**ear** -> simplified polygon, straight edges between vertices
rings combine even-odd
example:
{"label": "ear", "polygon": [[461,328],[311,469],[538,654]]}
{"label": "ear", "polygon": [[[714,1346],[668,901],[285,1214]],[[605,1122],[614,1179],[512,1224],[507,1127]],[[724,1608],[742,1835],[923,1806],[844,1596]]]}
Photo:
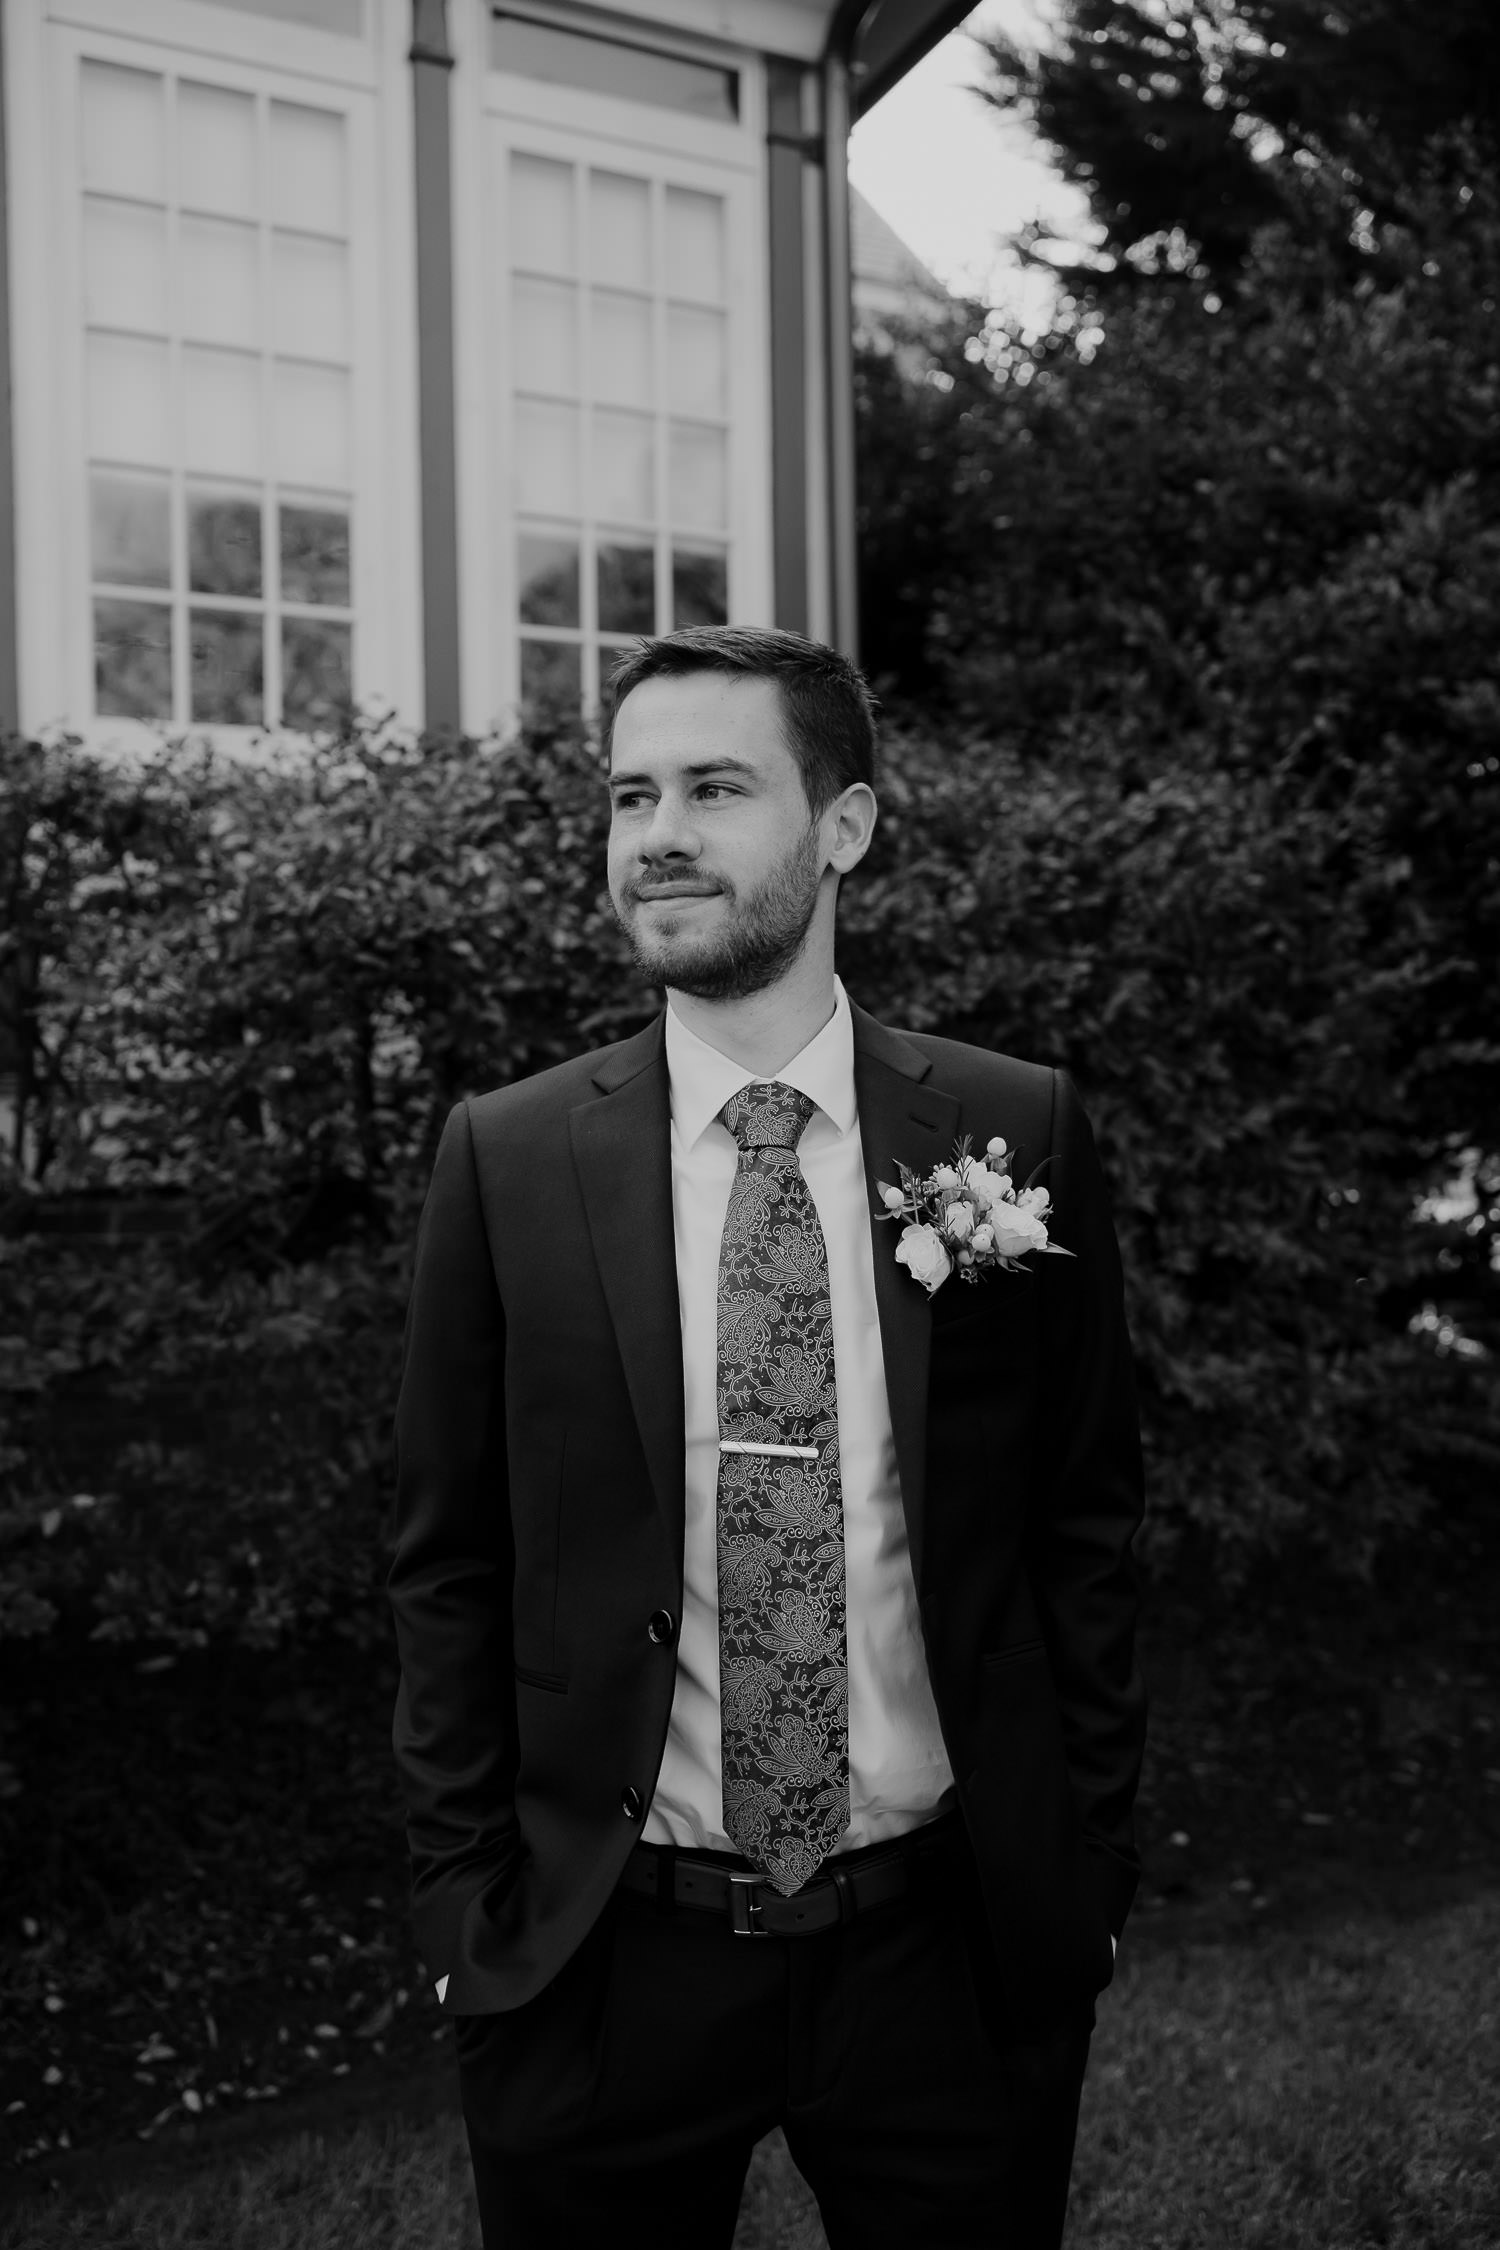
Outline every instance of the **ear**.
{"label": "ear", "polygon": [[855,783],[846,788],[825,810],[821,822],[827,866],[840,875],[852,870],[866,854],[873,838],[878,817],[878,805],[873,791],[866,783]]}

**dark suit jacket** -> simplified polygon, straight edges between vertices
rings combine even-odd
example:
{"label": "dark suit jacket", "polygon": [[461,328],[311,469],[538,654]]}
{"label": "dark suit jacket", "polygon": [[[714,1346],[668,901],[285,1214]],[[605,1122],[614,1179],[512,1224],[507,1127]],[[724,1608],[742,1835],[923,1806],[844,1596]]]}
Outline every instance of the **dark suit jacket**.
{"label": "dark suit jacket", "polygon": [[[653,1612],[680,1614],[684,1528],[683,1379],[671,1201],[668,1083],[661,1018],[636,1037],[457,1107],[447,1121],[422,1222],[397,1419],[398,1503],[390,1586],[403,1668],[393,1736],[409,1814],[417,1939],[452,2013],[509,2011],[552,1980],[600,1915],[640,1830],[663,1755],[674,1688],[675,1652],[647,1634]],[[1132,1820],[1145,1705],[1132,1651],[1137,1593],[1129,1545],[1141,1512],[1139,1447],[1117,1251],[1090,1129],[1067,1075],[926,1035],[898,1035],[855,1008],[855,1074],[874,1232],[874,1266],[894,1438],[932,1686],[993,1933],[1000,1989],[1018,2018],[1045,2019],[1103,1986],[1137,1877]],[[966,1132],[977,1148],[1003,1133],[1026,1172],[1046,1158],[1055,1238],[1077,1254],[927,1294],[894,1259],[899,1228],[875,1222],[877,1181],[945,1161]]]}

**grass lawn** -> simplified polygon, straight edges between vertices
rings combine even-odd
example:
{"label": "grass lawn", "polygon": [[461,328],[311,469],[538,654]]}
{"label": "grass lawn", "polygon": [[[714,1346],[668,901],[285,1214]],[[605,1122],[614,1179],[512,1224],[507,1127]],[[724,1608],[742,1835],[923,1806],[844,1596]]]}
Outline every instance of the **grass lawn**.
{"label": "grass lawn", "polygon": [[[1128,1950],[1102,2013],[1083,2111],[1068,2250],[1494,2250],[1500,2239],[1500,2039],[1500,1892],[1411,1919],[1369,1911],[1302,1933],[1260,1929],[1238,1937]],[[253,2159],[236,2159],[172,2185],[138,2186],[102,2202],[74,2197],[18,2202],[0,2220],[4,2250],[468,2250],[477,2243],[460,2125],[449,2117],[417,2130],[361,2129],[337,2138],[296,2137]],[[783,2148],[772,2142],[756,2153],[736,2250],[823,2250],[816,2213]]]}
{"label": "grass lawn", "polygon": [[1190,1945],[1124,1967],[1102,2014],[1082,2117],[1068,2242],[1078,2250],[1495,2250],[1500,2241],[1500,1892],[1411,1921],[1366,1914],[1302,1935],[1269,1932],[1257,1942]]}
{"label": "grass lawn", "polygon": [[[307,2129],[337,2134],[346,2118],[383,2117],[444,2050],[448,2036],[416,1950],[406,1903],[410,1870],[389,1746],[394,1654],[329,1635],[267,1651],[222,1647],[149,1656],[73,1633],[1,1646],[0,1902],[0,2205],[10,2175],[85,2172],[93,2155],[175,2142],[190,2116],[199,2138],[248,2148],[280,2109]],[[1138,1806],[1143,1875],[1130,1954],[1154,1959],[1157,1923],[1198,1941],[1386,1904],[1462,1895],[1500,1870],[1500,1540],[1493,1554],[1412,1558],[1391,1589],[1269,1577],[1253,1598],[1189,1584],[1152,1591],[1141,1629],[1152,1721]]]}

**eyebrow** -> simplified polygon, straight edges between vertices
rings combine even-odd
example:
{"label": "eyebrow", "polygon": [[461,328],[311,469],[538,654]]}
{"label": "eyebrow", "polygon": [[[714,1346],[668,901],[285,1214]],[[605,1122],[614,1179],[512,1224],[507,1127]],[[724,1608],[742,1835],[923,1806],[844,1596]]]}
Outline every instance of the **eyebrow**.
{"label": "eyebrow", "polygon": [[[726,756],[688,765],[680,770],[688,779],[697,779],[719,774],[740,776],[750,779],[761,779],[758,769],[751,764],[733,757]],[[627,772],[609,775],[606,786],[612,791],[651,785],[654,777],[643,772]]]}

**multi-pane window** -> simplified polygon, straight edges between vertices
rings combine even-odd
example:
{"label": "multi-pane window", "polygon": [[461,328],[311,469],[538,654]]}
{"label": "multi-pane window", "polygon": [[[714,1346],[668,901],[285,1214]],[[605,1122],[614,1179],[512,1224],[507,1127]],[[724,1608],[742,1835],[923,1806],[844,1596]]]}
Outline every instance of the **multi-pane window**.
{"label": "multi-pane window", "polygon": [[675,110],[712,122],[735,123],[739,116],[739,74],[733,70],[649,47],[546,24],[496,8],[489,27],[489,61],[492,68],[526,77]]}
{"label": "multi-pane window", "polygon": [[345,119],[339,111],[88,59],[81,66],[86,393],[96,714],[177,723],[315,727],[332,719],[351,697],[351,330],[348,169]]}
{"label": "multi-pane window", "polygon": [[362,0],[218,0],[218,4],[235,6],[248,12],[350,36],[358,36],[362,28]]}
{"label": "multi-pane window", "polygon": [[725,197],[634,171],[513,149],[508,161],[511,443],[519,684],[523,701],[541,696],[594,702],[616,652],[635,635],[726,619],[729,566],[730,446],[727,214]]}

